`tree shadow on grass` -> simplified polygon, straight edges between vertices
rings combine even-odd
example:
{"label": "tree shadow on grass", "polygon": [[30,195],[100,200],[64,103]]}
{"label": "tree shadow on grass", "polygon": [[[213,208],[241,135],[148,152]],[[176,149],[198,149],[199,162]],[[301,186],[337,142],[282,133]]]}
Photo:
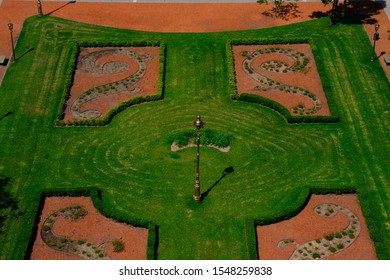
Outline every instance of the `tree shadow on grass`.
{"label": "tree shadow on grass", "polygon": [[11,192],[8,191],[7,188],[10,183],[10,178],[6,177],[0,177],[0,232],[1,234],[6,218],[7,220],[7,216],[4,212],[9,209],[13,212],[11,213],[17,213],[19,208],[18,203],[18,202]]}
{"label": "tree shadow on grass", "polygon": [[211,187],[201,194],[201,200],[205,199],[215,186],[219,184],[225,176],[234,172],[234,170],[233,166],[231,166],[226,168],[225,168],[223,172],[222,171],[222,175]]}

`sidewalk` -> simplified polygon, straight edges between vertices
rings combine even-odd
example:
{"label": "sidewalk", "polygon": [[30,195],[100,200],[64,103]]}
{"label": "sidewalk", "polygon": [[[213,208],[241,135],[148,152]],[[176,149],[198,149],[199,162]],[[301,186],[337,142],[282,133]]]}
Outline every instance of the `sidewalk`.
{"label": "sidewalk", "polygon": [[[137,30],[167,32],[196,32],[240,30],[269,27],[301,21],[310,19],[309,15],[314,11],[326,12],[330,10],[330,5],[325,7],[319,0],[310,0],[298,3],[300,13],[299,17],[286,20],[264,16],[262,13],[271,9],[273,5],[260,5],[254,1],[239,1],[242,3],[223,3],[217,0],[203,3],[162,3],[163,1],[153,0],[160,3],[145,3],[150,0],[136,0],[144,3],[124,2],[128,0],[113,0],[109,2],[122,1],[122,3],[109,3],[100,1],[95,3],[85,2],[90,0],[78,0],[74,3],[70,3],[69,0],[59,0],[55,1],[43,0],[42,4],[43,12],[59,17],[81,22]],[[37,0],[0,0],[0,53],[9,58],[11,53],[10,33],[7,27],[8,22],[12,22],[14,26],[13,36],[16,43],[25,18],[37,14]],[[390,27],[389,13],[385,14],[390,8],[390,0],[372,0],[380,3],[386,9],[380,9],[370,16],[364,26],[371,41],[373,37],[374,25],[377,21],[380,25],[380,38],[377,42],[376,47],[377,55],[383,52],[390,53],[390,44],[387,31]],[[383,59],[380,56],[380,61],[388,77],[390,81],[390,66],[385,66]],[[6,68],[0,65],[0,84]],[[361,11],[368,13],[366,8]]]}

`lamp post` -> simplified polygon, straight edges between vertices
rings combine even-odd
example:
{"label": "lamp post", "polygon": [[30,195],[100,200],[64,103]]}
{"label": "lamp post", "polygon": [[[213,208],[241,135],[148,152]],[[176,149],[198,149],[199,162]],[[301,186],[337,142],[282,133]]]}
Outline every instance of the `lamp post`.
{"label": "lamp post", "polygon": [[375,23],[375,32],[373,36],[373,46],[371,58],[371,61],[374,61],[376,56],[375,53],[375,49],[376,41],[379,40],[379,35],[378,31],[380,26],[378,23]]}
{"label": "lamp post", "polygon": [[12,51],[13,62],[15,62],[15,52],[13,38],[13,25],[10,21],[8,24],[8,28],[10,32],[11,41]]}
{"label": "lamp post", "polygon": [[195,186],[194,201],[197,202],[201,200],[200,187],[199,173],[200,153],[200,132],[204,125],[204,124],[200,118],[200,115],[198,115],[194,123],[195,128],[197,131],[197,160],[196,175]]}
{"label": "lamp post", "polygon": [[42,7],[41,0],[37,0],[38,11],[38,15],[41,16],[43,15],[42,11]]}

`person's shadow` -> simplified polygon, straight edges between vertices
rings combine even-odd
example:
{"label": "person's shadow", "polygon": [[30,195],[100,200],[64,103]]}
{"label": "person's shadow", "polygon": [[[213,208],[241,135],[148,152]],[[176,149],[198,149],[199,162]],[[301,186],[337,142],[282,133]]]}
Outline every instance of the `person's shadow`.
{"label": "person's shadow", "polygon": [[233,173],[234,171],[233,165],[229,167],[225,168],[223,172],[222,171],[222,175],[211,187],[201,194],[201,200],[202,200],[207,197],[207,196],[214,187],[220,183],[223,178],[229,174]]}

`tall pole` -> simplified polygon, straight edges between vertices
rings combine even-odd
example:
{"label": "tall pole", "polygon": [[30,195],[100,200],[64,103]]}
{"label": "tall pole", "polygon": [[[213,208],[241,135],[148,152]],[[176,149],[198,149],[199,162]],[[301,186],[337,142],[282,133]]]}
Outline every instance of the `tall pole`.
{"label": "tall pole", "polygon": [[43,15],[42,8],[41,0],[37,0],[38,11],[38,15],[41,16]]}
{"label": "tall pole", "polygon": [[197,130],[197,158],[196,175],[195,186],[194,201],[197,202],[201,200],[200,187],[200,178],[199,180],[200,174],[199,170],[200,160],[200,130],[203,128],[204,124],[201,120],[200,117],[200,115],[198,115],[196,120],[194,123],[195,127]]}
{"label": "tall pole", "polygon": [[373,36],[373,45],[371,57],[371,61],[374,61],[376,56],[375,53],[375,51],[376,41],[379,40],[379,35],[378,31],[380,26],[379,25],[377,22],[375,25],[375,32]]}
{"label": "tall pole", "polygon": [[10,21],[8,24],[8,28],[10,32],[11,41],[12,53],[13,61],[14,63],[16,59],[15,58],[15,52],[13,38],[13,25]]}

